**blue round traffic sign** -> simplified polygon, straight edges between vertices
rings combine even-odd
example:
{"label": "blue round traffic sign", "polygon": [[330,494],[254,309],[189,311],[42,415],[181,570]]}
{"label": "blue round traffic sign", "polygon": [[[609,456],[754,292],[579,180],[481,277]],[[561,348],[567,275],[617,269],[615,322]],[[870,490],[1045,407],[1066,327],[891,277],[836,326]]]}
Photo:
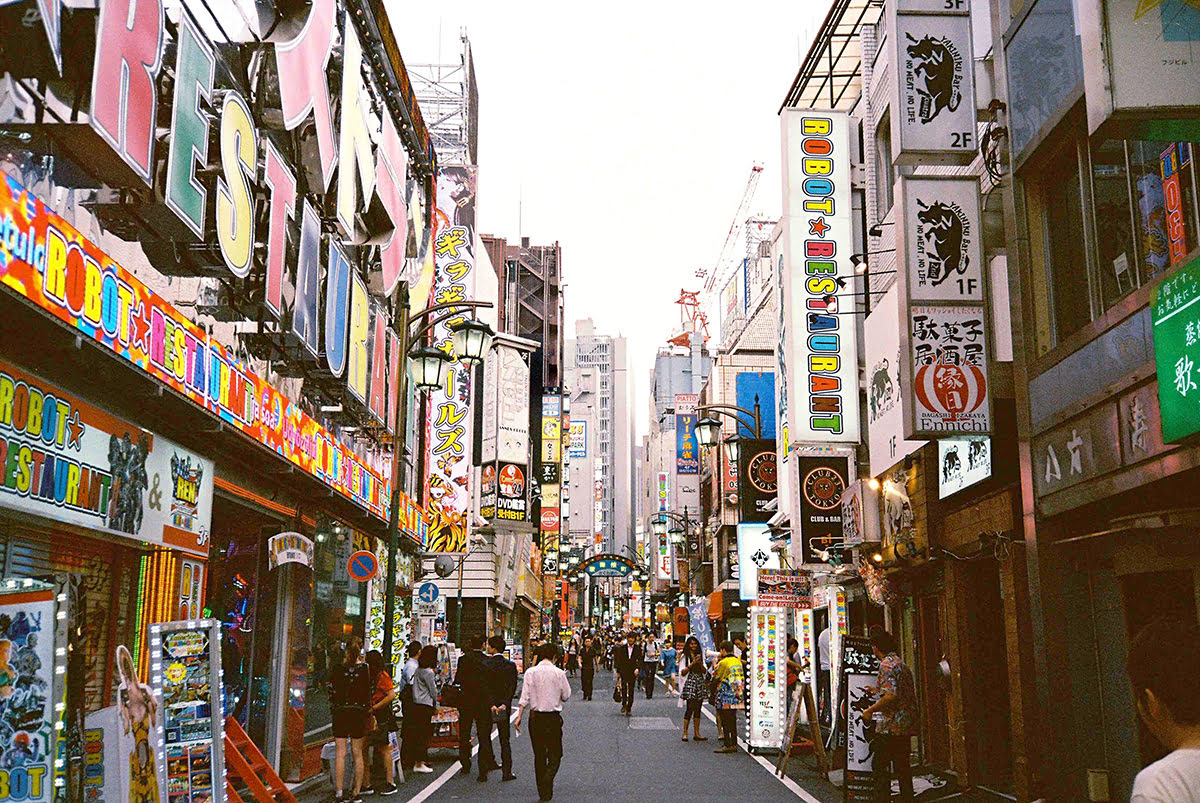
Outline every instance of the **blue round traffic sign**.
{"label": "blue round traffic sign", "polygon": [[378,559],[374,553],[364,550],[353,553],[349,558],[347,564],[347,572],[352,579],[361,582],[370,581],[377,573],[379,568]]}
{"label": "blue round traffic sign", "polygon": [[437,601],[439,594],[439,590],[437,585],[432,582],[425,582],[420,585],[417,595],[420,602],[432,603]]}

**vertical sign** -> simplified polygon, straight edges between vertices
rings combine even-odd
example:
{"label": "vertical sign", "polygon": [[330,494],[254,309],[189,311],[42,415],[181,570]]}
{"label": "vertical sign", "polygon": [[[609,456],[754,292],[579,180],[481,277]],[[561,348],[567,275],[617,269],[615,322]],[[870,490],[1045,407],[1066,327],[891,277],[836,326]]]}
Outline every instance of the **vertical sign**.
{"label": "vertical sign", "polygon": [[800,488],[799,516],[803,562],[814,562],[814,552],[835,547],[841,544],[843,535],[841,500],[847,484],[849,467],[848,458],[836,456],[824,457],[808,457],[794,456],[798,461]]}
{"label": "vertical sign", "polygon": [[903,311],[901,330],[901,400],[905,421],[905,434],[909,439],[938,438],[962,434],[987,434],[991,427],[988,375],[988,327],[981,238],[982,228],[977,179],[970,177],[901,176],[898,183],[897,202],[903,218],[897,224],[897,250],[901,256],[898,275]]}
{"label": "vertical sign", "polygon": [[768,508],[771,501],[777,498],[778,486],[778,459],[774,440],[744,439],[739,443],[737,477],[740,485],[738,493],[740,509],[740,520],[748,522],[767,522],[773,514]]}
{"label": "vertical sign", "polygon": [[162,707],[161,717],[163,738],[162,753],[159,758],[158,776],[174,798],[176,792],[184,792],[182,799],[223,801],[225,797],[224,729],[221,713],[221,646],[220,623],[212,618],[150,625],[150,638],[152,674],[151,686]]}
{"label": "vertical sign", "polygon": [[893,74],[891,114],[892,161],[901,165],[936,162],[968,165],[976,155],[976,109],[973,83],[974,73],[969,4],[963,0],[889,0]]}
{"label": "vertical sign", "polygon": [[784,734],[787,684],[786,626],[787,612],[781,608],[753,606],[750,610],[750,709],[747,716],[748,742],[751,747],[766,748],[781,748]]}
{"label": "vertical sign", "polygon": [[56,657],[56,645],[64,647],[57,631],[55,590],[45,582],[8,580],[0,591],[0,660],[5,668],[0,683],[0,698],[4,698],[4,713],[8,730],[0,746],[0,800],[45,803],[55,799],[53,762],[59,754],[59,738],[62,715],[56,712],[56,705],[61,703],[62,661]]}
{"label": "vertical sign", "polygon": [[755,600],[758,588],[758,571],[762,569],[780,569],[780,555],[772,547],[769,528],[765,524],[744,523],[737,525],[737,535],[739,574],[739,590],[741,601]]}
{"label": "vertical sign", "polygon": [[784,178],[783,216],[786,222],[785,261],[788,353],[797,380],[788,384],[790,442],[857,443],[859,439],[856,338],[852,298],[839,309],[839,283],[854,282],[851,200],[849,120],[845,112],[786,109],[781,113]]}
{"label": "vertical sign", "polygon": [[[447,385],[429,395],[429,416],[427,421],[426,490],[427,511],[430,521],[428,550],[432,552],[461,552],[466,550],[467,521],[470,499],[468,487],[471,431],[468,419],[470,396],[470,371],[458,363],[451,367]],[[433,304],[470,300],[474,297],[476,167],[472,166],[452,166],[439,169],[437,179],[436,235],[434,241],[435,275],[431,298]],[[457,318],[433,327],[433,347],[452,350],[449,323]]]}
{"label": "vertical sign", "polygon": [[675,394],[676,464],[676,475],[697,475],[699,471],[699,447],[695,432],[697,417],[698,394]]}

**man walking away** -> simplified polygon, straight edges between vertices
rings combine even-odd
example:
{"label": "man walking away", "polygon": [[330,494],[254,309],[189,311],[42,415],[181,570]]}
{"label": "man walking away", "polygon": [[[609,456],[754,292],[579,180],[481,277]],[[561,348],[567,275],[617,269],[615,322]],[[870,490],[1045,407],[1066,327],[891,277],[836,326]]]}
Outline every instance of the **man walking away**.
{"label": "man walking away", "polygon": [[1170,753],[1141,770],[1135,779],[1130,803],[1200,803],[1200,683],[1196,680],[1200,666],[1200,631],[1195,622],[1164,619],[1153,622],[1142,629],[1132,643],[1127,661],[1127,669],[1140,716],[1150,731]]}
{"label": "man walking away", "polygon": [[502,781],[514,780],[515,776],[512,771],[512,760],[510,738],[511,701],[515,697],[518,680],[518,672],[515,664],[503,654],[506,644],[502,636],[496,635],[488,639],[487,654],[484,664],[484,668],[487,678],[488,701],[492,720],[498,728],[501,756]]}
{"label": "man walking away", "polygon": [[891,798],[891,779],[893,771],[899,782],[901,801],[913,801],[913,784],[910,763],[911,736],[916,726],[916,705],[915,684],[912,672],[898,655],[896,641],[893,635],[879,627],[871,627],[869,636],[874,653],[880,662],[877,684],[873,691],[878,699],[861,713],[865,720],[876,719],[876,737],[872,744],[874,748],[873,771],[875,801],[886,803]]}
{"label": "man walking away", "polygon": [[408,644],[406,652],[408,658],[401,670],[398,682],[398,692],[402,707],[401,740],[401,764],[406,776],[412,773],[416,760],[416,748],[419,738],[415,730],[416,714],[413,695],[416,676],[419,667],[418,660],[422,647],[420,641],[414,640]]}
{"label": "man walking away", "polygon": [[642,649],[637,643],[637,636],[631,632],[626,635],[626,643],[617,645],[614,651],[614,663],[620,690],[620,698],[622,705],[622,711],[627,717],[631,717],[636,675],[640,669],[643,659]]}
{"label": "man walking away", "polygon": [[486,783],[488,770],[500,768],[495,762],[490,739],[491,722],[490,707],[485,690],[484,657],[481,650],[484,640],[480,634],[468,638],[468,649],[459,660],[455,680],[461,691],[459,710],[459,754],[463,775],[471,772],[471,730],[474,723],[479,745],[479,768],[478,781]]}
{"label": "man walking away", "polygon": [[544,644],[536,650],[537,664],[525,672],[515,725],[516,733],[520,733],[523,714],[526,708],[530,709],[529,733],[534,756],[536,781],[541,802],[552,800],[554,779],[562,760],[562,704],[570,698],[571,690],[566,674],[555,666],[559,648],[552,644]]}
{"label": "man walking away", "polygon": [[661,646],[659,640],[651,633],[647,638],[643,661],[643,670],[646,698],[651,699],[653,695],[657,672],[661,654]]}
{"label": "man walking away", "polygon": [[598,658],[598,640],[587,636],[584,641],[584,647],[581,653],[581,678],[583,698],[586,702],[592,700],[594,679]]}

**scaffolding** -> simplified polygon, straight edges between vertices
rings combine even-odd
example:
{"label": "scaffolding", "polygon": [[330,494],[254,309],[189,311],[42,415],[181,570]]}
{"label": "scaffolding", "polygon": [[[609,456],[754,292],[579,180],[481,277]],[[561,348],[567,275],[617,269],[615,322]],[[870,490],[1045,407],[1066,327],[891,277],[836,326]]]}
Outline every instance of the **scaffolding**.
{"label": "scaffolding", "polygon": [[478,95],[470,43],[465,28],[460,33],[461,51],[458,63],[442,64],[415,64],[408,67],[414,91],[437,155],[439,165],[477,165],[478,121]]}

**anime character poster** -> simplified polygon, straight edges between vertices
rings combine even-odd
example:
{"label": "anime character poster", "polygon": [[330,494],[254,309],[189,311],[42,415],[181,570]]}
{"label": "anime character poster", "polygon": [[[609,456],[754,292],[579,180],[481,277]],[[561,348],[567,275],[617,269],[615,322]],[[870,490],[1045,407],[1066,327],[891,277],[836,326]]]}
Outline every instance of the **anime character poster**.
{"label": "anime character poster", "polygon": [[[472,430],[469,414],[471,397],[471,370],[456,362],[451,366],[445,385],[429,395],[429,415],[426,420],[428,449],[426,460],[426,511],[429,528],[427,549],[431,552],[461,552],[466,550],[467,514],[470,504],[468,481],[471,466]],[[476,171],[475,166],[452,166],[439,169],[437,180],[436,233],[434,237],[435,272],[430,305],[445,304],[473,300],[475,292],[476,233],[475,228]],[[453,353],[449,324],[460,319],[453,318],[434,326],[431,346]],[[467,309],[462,318],[472,317]]]}
{"label": "anime character poster", "polygon": [[162,749],[157,727],[160,706],[150,686],[142,682],[135,662],[128,648],[121,644],[116,651],[116,665],[119,681],[117,710],[119,717],[118,746],[118,758],[125,799],[133,803],[159,803],[164,800],[158,774],[158,762]]}
{"label": "anime character poster", "polygon": [[0,595],[0,801],[21,801],[36,803],[53,800],[53,760],[57,745],[54,708],[55,634],[55,602],[53,588]]}

